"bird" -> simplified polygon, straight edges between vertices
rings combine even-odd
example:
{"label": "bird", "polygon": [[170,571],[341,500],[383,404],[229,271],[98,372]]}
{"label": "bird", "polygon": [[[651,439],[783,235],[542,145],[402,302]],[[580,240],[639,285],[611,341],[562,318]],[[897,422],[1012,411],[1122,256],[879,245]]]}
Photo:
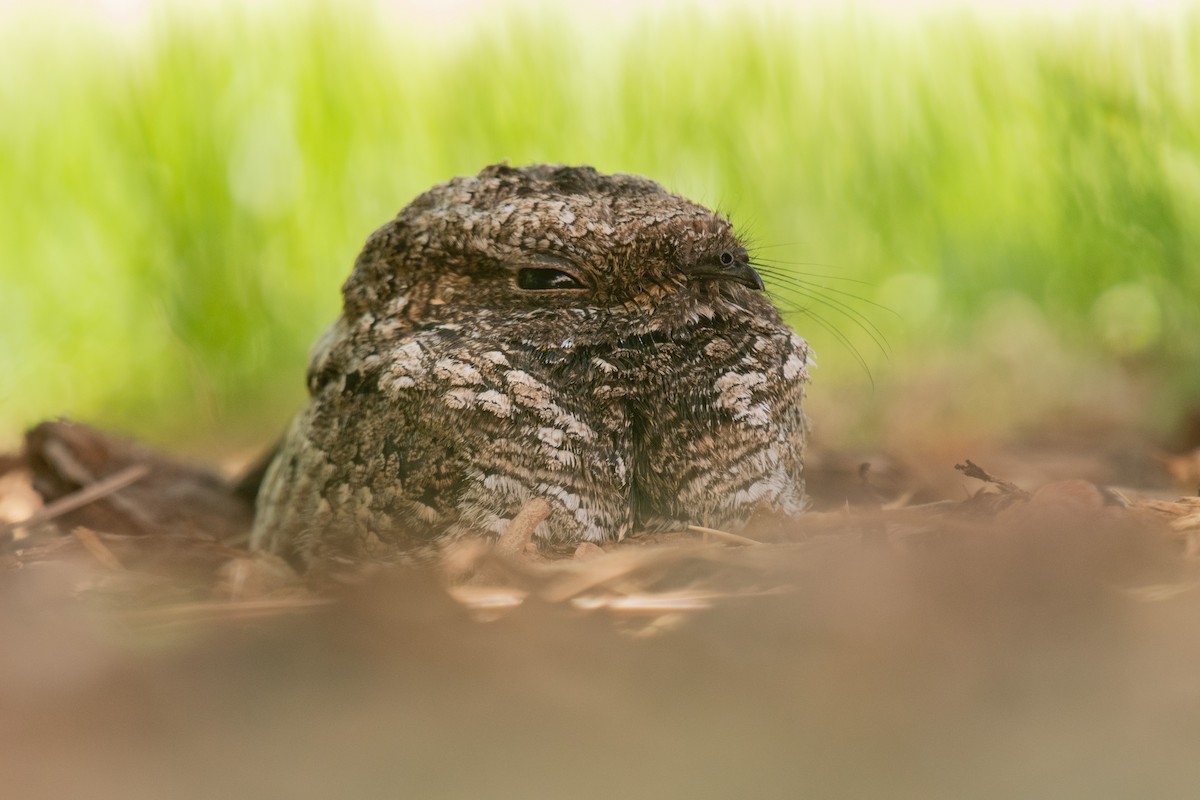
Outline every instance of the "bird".
{"label": "bird", "polygon": [[548,552],[702,525],[736,532],[759,510],[794,517],[805,510],[804,451],[810,425],[802,408],[811,360],[810,346],[783,321],[730,220],[636,174],[602,174],[590,166],[500,164],[433,186],[369,236],[342,288],[342,312],[313,347],[307,374],[308,402],[292,423],[266,472],[257,499],[251,547],[283,556],[302,568],[333,563],[429,561],[455,541],[497,539],[525,504],[540,497],[550,512],[534,531],[534,541]]}

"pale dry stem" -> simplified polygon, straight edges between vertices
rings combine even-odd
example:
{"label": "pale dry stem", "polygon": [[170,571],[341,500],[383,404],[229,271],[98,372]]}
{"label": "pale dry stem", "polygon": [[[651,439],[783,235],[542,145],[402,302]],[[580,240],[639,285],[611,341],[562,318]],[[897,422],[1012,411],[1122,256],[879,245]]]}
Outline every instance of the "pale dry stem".
{"label": "pale dry stem", "polygon": [[551,509],[549,503],[541,498],[534,498],[527,502],[509,524],[496,543],[496,552],[502,556],[519,557],[524,554],[531,542],[535,529],[550,516]]}

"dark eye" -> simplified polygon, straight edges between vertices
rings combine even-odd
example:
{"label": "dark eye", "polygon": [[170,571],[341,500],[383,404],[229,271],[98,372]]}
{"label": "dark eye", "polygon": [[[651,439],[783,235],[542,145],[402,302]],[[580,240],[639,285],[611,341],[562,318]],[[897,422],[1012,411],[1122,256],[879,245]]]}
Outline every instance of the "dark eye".
{"label": "dark eye", "polygon": [[718,259],[723,266],[728,266],[732,265],[735,259],[733,254],[728,251],[722,251]]}
{"label": "dark eye", "polygon": [[521,268],[517,275],[517,284],[520,289],[537,291],[544,290],[558,290],[581,289],[585,288],[584,284],[570,274],[553,268]]}

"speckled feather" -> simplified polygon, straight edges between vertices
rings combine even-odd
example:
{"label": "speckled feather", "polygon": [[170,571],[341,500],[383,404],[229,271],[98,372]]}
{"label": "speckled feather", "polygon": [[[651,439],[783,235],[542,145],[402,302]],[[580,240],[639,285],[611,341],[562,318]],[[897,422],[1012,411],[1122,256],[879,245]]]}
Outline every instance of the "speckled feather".
{"label": "speckled feather", "polygon": [[[764,293],[728,220],[639,176],[599,174],[589,167],[495,165],[470,178],[457,178],[426,191],[369,238],[344,288],[343,314],[316,344],[308,375],[311,402],[294,422],[260,490],[253,544],[307,565],[336,561],[422,559],[457,537],[495,537],[530,498],[545,497],[553,511],[535,533],[548,546],[611,541],[635,531],[661,531],[703,523],[736,530],[759,508],[796,515],[804,508],[803,459],[807,423],[801,409],[809,359],[808,345],[788,328]],[[567,276],[550,288],[522,288],[523,276]]]}

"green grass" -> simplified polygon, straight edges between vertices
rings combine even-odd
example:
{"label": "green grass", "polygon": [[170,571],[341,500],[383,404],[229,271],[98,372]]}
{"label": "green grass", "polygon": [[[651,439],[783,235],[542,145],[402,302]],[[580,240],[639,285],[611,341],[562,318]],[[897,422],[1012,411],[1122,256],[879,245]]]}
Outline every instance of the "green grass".
{"label": "green grass", "polygon": [[[892,353],[889,361],[855,322],[826,305],[790,316],[820,354],[813,403],[834,406],[865,396],[834,430],[851,439],[896,422],[885,413],[894,393],[933,364],[946,364],[944,394],[1020,425],[1012,404],[1037,401],[1042,411],[1105,402],[1114,375],[1133,376],[1145,418],[1164,419],[1200,394],[1200,15],[1145,19],[1119,14],[1036,20],[940,13],[908,21],[857,14],[663,13],[612,19],[519,11],[489,15],[469,31],[433,32],[428,20],[310,3],[201,13],[162,7],[145,30],[120,30],[58,13],[0,14],[0,437],[42,417],[69,414],[159,437],[241,432],[268,437],[300,402],[306,348],[337,311],[338,289],[364,237],[427,185],[499,160],[590,163],[603,170],[642,173],[731,215],[768,257],[797,264],[792,269],[863,282],[819,279],[880,328]],[[867,392],[868,375],[840,336],[862,355],[878,385]]]}

